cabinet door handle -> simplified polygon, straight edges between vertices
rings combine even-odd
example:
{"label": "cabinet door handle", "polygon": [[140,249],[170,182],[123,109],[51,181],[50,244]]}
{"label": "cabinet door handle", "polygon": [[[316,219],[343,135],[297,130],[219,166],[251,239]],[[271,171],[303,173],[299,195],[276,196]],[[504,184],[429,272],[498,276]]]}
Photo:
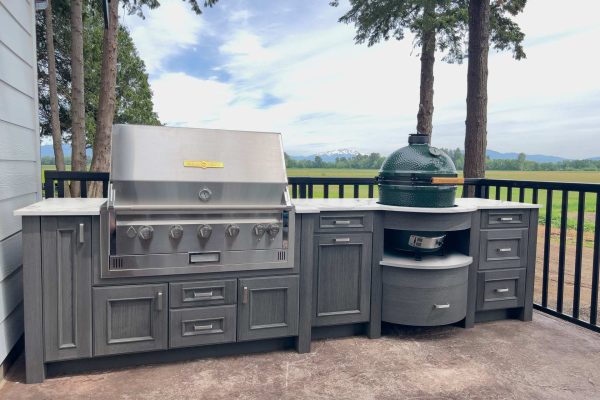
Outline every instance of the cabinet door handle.
{"label": "cabinet door handle", "polygon": [[162,291],[159,291],[156,296],[157,305],[156,306],[157,311],[162,311],[163,309],[163,295]]}
{"label": "cabinet door handle", "polygon": [[509,289],[507,288],[498,288],[494,290],[498,293],[505,293],[509,292]]}
{"label": "cabinet door handle", "polygon": [[193,331],[200,331],[209,330],[213,329],[213,324],[209,324],[207,325],[194,325],[193,329],[195,330]]}
{"label": "cabinet door handle", "polygon": [[434,304],[434,308],[437,309],[446,309],[450,308],[450,304]]}
{"label": "cabinet door handle", "polygon": [[211,297],[213,296],[213,292],[211,291],[209,292],[193,292],[193,297],[196,298],[202,298]]}
{"label": "cabinet door handle", "polygon": [[85,225],[84,223],[80,223],[79,226],[79,243],[82,244],[85,242]]}
{"label": "cabinet door handle", "polygon": [[513,249],[511,248],[500,248],[496,250],[499,252],[509,252]]}
{"label": "cabinet door handle", "polygon": [[350,225],[351,223],[351,221],[349,220],[335,220],[334,223],[334,225]]}
{"label": "cabinet door handle", "polygon": [[337,243],[346,243],[350,242],[351,239],[348,237],[344,237],[346,238],[336,238],[333,240]]}
{"label": "cabinet door handle", "polygon": [[247,304],[249,299],[249,292],[248,287],[244,286],[243,289],[243,295],[242,304]]}
{"label": "cabinet door handle", "polygon": [[513,217],[500,217],[499,220],[503,222],[508,222],[513,221]]}

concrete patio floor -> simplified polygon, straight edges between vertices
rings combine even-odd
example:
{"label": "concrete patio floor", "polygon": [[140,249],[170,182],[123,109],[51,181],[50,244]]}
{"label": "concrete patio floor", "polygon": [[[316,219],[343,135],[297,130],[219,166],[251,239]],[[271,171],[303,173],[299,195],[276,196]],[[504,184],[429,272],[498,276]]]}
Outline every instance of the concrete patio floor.
{"label": "concrete patio floor", "polygon": [[385,336],[378,340],[356,337],[315,341],[311,354],[298,354],[292,350],[242,356],[205,359],[171,364],[153,365],[113,371],[49,378],[43,384],[23,385],[23,358],[12,369],[0,390],[0,399],[236,399],[474,399],[600,399],[600,334],[595,333],[540,313],[535,313],[533,322],[505,321],[478,324],[473,330],[450,327],[425,329],[384,327]]}

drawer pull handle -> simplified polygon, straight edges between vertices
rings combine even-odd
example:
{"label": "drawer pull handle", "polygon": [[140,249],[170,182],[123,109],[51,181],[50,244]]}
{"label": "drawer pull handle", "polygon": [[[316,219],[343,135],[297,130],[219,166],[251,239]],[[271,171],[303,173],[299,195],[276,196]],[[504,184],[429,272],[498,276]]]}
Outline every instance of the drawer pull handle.
{"label": "drawer pull handle", "polygon": [[213,324],[208,324],[210,325],[194,325],[193,329],[195,330],[193,331],[199,331],[212,330],[213,328]]}
{"label": "drawer pull handle", "polygon": [[508,222],[513,221],[513,217],[500,217],[499,220],[503,222]]}
{"label": "drawer pull handle", "polygon": [[494,290],[498,293],[505,293],[509,292],[509,289],[507,288],[498,288]]}
{"label": "drawer pull handle", "polygon": [[500,248],[496,250],[499,252],[511,252],[512,248]]}
{"label": "drawer pull handle", "polygon": [[334,223],[334,225],[350,225],[351,223],[351,221],[349,220],[335,220]]}
{"label": "drawer pull handle", "polygon": [[344,237],[346,238],[336,238],[333,240],[337,243],[346,243],[350,242],[351,239],[348,237]]}
{"label": "drawer pull handle", "polygon": [[243,304],[247,304],[249,300],[249,292],[248,287],[244,286],[243,289],[243,297],[242,302]]}
{"label": "drawer pull handle", "polygon": [[193,292],[193,297],[196,298],[202,298],[211,297],[213,296],[213,292],[211,291],[209,292]]}
{"label": "drawer pull handle", "polygon": [[162,292],[158,292],[156,296],[157,298],[157,305],[156,307],[157,311],[162,311],[163,309],[163,294]]}
{"label": "drawer pull handle", "polygon": [[79,226],[79,243],[82,244],[85,242],[85,227],[84,223],[80,223]]}
{"label": "drawer pull handle", "polygon": [[434,304],[434,308],[437,309],[448,309],[450,308],[450,304]]}

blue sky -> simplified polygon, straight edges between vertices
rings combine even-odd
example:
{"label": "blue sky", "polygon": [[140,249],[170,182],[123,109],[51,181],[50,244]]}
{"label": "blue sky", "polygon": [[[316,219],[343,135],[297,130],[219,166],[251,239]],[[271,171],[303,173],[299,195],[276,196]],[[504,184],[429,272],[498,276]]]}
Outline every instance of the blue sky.
{"label": "blue sky", "polygon": [[[200,16],[195,15],[183,0],[163,0],[160,9],[146,11],[146,20],[133,16],[122,16],[122,21],[130,30],[141,56],[146,62],[154,95],[155,110],[166,125],[252,130],[278,131],[283,133],[285,150],[290,154],[303,155],[342,148],[386,154],[406,143],[406,135],[415,130],[419,88],[419,52],[413,48],[410,35],[400,42],[393,40],[370,47],[354,44],[354,27],[338,23],[337,19],[349,8],[343,1],[338,8],[329,7],[329,0],[223,0]],[[505,152],[541,153],[573,158],[600,157],[600,2],[593,0],[572,0],[568,5],[558,0],[529,0],[526,10],[517,20],[526,34],[526,60],[514,61],[508,53],[491,53],[489,64],[488,148]],[[466,65],[451,65],[441,62],[442,54],[436,56],[433,144],[439,147],[463,147],[466,87]]]}

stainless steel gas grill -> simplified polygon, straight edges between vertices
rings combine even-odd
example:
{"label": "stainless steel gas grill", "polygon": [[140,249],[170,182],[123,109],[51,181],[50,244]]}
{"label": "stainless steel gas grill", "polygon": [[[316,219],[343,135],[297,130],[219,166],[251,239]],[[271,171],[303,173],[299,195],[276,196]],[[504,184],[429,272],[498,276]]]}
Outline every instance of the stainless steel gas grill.
{"label": "stainless steel gas grill", "polygon": [[292,268],[294,247],[294,213],[288,191],[281,135],[274,133],[126,125],[115,125],[113,129],[111,178],[108,203],[101,213],[101,278],[205,273],[233,271]]}

